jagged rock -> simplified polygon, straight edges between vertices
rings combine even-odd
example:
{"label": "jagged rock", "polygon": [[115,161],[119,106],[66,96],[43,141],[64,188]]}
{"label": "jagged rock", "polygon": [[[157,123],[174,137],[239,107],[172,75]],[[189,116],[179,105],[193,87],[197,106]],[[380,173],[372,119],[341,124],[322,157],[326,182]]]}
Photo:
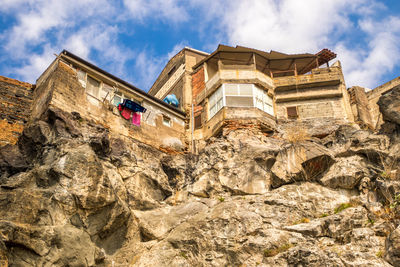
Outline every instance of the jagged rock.
{"label": "jagged rock", "polygon": [[[398,167],[396,157],[398,149],[391,139],[352,127],[340,127],[332,135],[289,143],[282,134],[270,137],[244,129],[227,132],[204,143],[195,155],[184,153],[168,154],[122,135],[118,135],[95,123],[80,119],[78,115],[56,111],[48,112],[42,121],[30,122],[19,142],[20,159],[26,159],[26,167],[1,175],[0,184],[0,259],[12,266],[256,266],[391,266],[384,259],[395,263],[397,250],[396,244],[397,218],[387,213],[388,205],[397,203],[396,194],[399,190],[397,176],[383,177],[382,171],[389,165],[396,171]],[[10,162],[2,161],[4,168],[10,168]],[[387,234],[386,253],[382,258]]]}
{"label": "jagged rock", "polygon": [[399,125],[400,125],[400,87],[395,87],[393,90],[381,96],[378,102],[376,103],[379,105],[379,109],[382,114],[384,122],[385,121],[395,123]]}
{"label": "jagged rock", "polygon": [[319,181],[324,185],[333,188],[340,188],[351,189],[355,188],[363,177],[370,175],[367,168],[367,164],[363,158],[358,155],[346,158],[340,158],[332,165],[327,173]]}
{"label": "jagged rock", "polygon": [[392,265],[397,267],[400,266],[400,227],[396,227],[398,228],[392,232],[388,237],[386,241],[386,252],[385,259],[392,264]]}
{"label": "jagged rock", "polygon": [[16,145],[7,145],[0,148],[0,170],[1,174],[0,177],[4,177],[20,172],[24,171],[28,169],[29,165],[24,156]]}
{"label": "jagged rock", "polygon": [[272,176],[271,186],[275,188],[285,184],[292,183],[296,181],[307,181],[314,180],[328,169],[334,162],[328,150],[323,146],[310,142],[302,142],[304,143],[293,144],[281,150],[276,157],[276,161],[271,170]]}

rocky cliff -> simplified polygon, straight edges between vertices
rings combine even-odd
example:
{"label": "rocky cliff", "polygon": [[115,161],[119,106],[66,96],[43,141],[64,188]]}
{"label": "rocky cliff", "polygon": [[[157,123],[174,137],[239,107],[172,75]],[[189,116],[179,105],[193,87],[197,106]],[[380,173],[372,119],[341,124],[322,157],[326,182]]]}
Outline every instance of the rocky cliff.
{"label": "rocky cliff", "polygon": [[282,125],[278,134],[267,136],[249,129],[228,130],[204,143],[198,154],[166,153],[112,132],[104,126],[84,119],[77,113],[68,113],[52,108],[48,110],[41,120],[28,124],[16,146],[8,145],[0,149],[0,261],[5,266],[114,266],[400,266],[400,162],[399,158],[400,138],[400,95],[398,91],[384,96],[379,103],[385,122],[379,134],[360,129],[357,125],[332,125],[324,129],[324,134],[315,134],[316,127]]}

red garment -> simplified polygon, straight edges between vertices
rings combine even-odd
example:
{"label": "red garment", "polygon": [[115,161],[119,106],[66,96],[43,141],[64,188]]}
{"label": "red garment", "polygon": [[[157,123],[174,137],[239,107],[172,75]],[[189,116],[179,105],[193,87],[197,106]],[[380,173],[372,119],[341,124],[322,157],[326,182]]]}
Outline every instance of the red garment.
{"label": "red garment", "polygon": [[139,126],[140,126],[141,116],[142,115],[138,112],[134,112],[132,116],[132,124]]}
{"label": "red garment", "polygon": [[129,120],[131,116],[132,110],[125,108],[124,107],[121,113],[121,114],[125,119]]}

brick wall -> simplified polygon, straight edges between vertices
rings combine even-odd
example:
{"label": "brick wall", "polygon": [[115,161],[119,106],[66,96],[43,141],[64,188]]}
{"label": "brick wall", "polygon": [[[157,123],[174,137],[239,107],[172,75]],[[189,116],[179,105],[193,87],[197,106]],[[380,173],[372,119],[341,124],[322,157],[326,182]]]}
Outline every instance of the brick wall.
{"label": "brick wall", "polygon": [[0,146],[8,144],[15,144],[23,129],[24,125],[27,121],[30,115],[30,111],[32,100],[32,85],[28,83],[23,82],[2,76],[0,76]]}
{"label": "brick wall", "polygon": [[[192,74],[192,91],[193,103],[197,104],[196,103],[196,99],[199,93],[203,91],[205,88],[205,84],[204,67],[203,67],[196,72]],[[200,105],[198,105],[194,107],[194,117],[196,118],[195,127],[198,128],[205,122],[205,114],[203,114],[204,107]]]}
{"label": "brick wall", "polygon": [[192,92],[193,100],[195,101],[198,94],[205,89],[204,72],[204,67],[203,67],[197,71],[198,72],[192,74],[192,86],[193,94]]}

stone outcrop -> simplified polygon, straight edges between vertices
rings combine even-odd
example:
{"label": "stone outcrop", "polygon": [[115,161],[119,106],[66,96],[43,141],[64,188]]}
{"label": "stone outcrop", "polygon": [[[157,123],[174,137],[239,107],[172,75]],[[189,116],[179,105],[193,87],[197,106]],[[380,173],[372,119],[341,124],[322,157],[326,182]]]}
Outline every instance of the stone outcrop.
{"label": "stone outcrop", "polygon": [[311,135],[289,139],[282,135],[268,136],[245,129],[226,132],[207,141],[196,155],[181,152],[167,153],[124,136],[113,133],[104,126],[82,118],[78,113],[68,113],[51,107],[40,119],[27,125],[17,144],[0,148],[0,260],[2,265],[17,266],[400,266],[399,253],[400,192],[398,151],[399,147],[394,131],[389,135],[377,134],[349,125],[337,125],[322,135]]}

